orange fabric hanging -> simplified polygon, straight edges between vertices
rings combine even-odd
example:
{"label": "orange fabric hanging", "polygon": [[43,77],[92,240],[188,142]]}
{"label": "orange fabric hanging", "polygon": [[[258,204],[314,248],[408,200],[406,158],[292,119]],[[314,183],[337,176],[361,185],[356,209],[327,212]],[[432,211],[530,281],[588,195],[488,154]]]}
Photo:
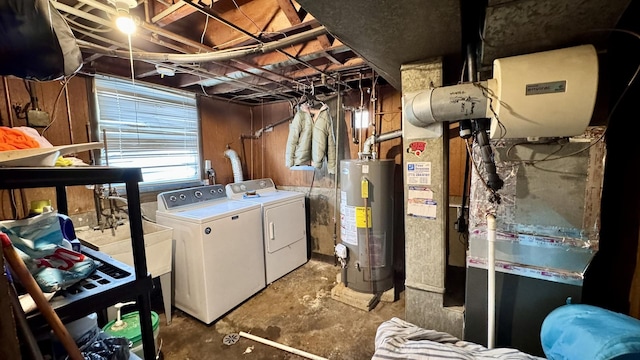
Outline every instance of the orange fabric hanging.
{"label": "orange fabric hanging", "polygon": [[7,127],[0,127],[0,151],[25,149],[40,148],[39,143],[35,140],[21,131],[17,130]]}

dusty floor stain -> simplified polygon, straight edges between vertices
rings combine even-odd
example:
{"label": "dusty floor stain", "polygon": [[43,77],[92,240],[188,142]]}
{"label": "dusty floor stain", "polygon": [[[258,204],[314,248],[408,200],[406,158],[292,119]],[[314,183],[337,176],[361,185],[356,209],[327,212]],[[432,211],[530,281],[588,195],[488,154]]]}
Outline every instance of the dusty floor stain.
{"label": "dusty floor stain", "polygon": [[[346,359],[351,360],[370,359],[373,354],[375,333],[379,324],[393,317],[404,318],[404,293],[395,303],[380,303],[374,310],[367,312],[334,300],[329,296],[340,267],[313,259],[306,264],[272,284],[213,324],[207,325],[174,308],[172,324],[167,326],[161,313],[160,337],[163,342],[164,359],[179,360],[190,359],[197,360],[201,359],[302,360],[303,357],[242,337],[234,345],[225,345],[222,341],[225,335],[242,331],[329,359]],[[250,352],[244,351],[253,346]]]}

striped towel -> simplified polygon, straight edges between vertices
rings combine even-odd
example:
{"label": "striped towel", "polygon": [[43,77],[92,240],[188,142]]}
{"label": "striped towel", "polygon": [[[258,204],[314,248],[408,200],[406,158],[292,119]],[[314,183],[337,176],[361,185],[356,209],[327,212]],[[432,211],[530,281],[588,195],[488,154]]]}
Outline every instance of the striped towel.
{"label": "striped towel", "polygon": [[490,359],[517,360],[543,360],[544,358],[533,356],[510,348],[488,349],[483,346],[474,343],[463,341],[447,333],[424,329],[395,317],[379,325],[376,333],[375,344],[375,352],[371,360],[385,360],[392,359],[415,360],[455,359],[462,360]]}

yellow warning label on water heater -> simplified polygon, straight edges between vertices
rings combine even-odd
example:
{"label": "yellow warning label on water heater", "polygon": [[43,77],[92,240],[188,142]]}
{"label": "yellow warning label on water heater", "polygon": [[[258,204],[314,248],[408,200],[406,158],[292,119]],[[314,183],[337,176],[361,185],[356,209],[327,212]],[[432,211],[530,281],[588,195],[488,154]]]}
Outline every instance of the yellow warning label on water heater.
{"label": "yellow warning label on water heater", "polygon": [[365,207],[355,207],[356,213],[356,224],[357,228],[371,228],[372,226],[371,211],[371,207],[366,208],[369,211],[366,211],[366,212],[368,216],[365,216],[365,211]]}

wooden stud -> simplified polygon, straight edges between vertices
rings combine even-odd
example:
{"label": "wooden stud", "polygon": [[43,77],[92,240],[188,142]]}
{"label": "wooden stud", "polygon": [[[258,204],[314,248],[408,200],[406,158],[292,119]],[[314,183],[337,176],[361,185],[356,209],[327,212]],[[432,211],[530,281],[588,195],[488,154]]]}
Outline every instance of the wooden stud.
{"label": "wooden stud", "polygon": [[291,25],[297,25],[301,23],[304,16],[302,18],[294,6],[291,0],[276,0],[280,8],[286,16],[289,21]]}

